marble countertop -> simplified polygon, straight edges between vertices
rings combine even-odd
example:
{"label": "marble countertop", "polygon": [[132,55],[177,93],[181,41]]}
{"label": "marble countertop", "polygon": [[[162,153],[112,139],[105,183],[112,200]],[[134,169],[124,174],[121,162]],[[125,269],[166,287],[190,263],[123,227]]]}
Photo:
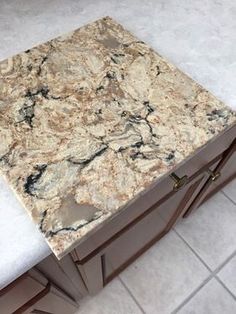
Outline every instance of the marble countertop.
{"label": "marble countertop", "polygon": [[120,210],[162,176],[168,173],[184,160],[236,121],[235,113],[198,84],[172,65],[143,42],[135,37],[110,18],[104,18],[69,34],[60,37],[10,58],[0,63],[0,169],[24,206],[45,237],[56,256],[60,258],[79,243],[82,238],[94,230]]}

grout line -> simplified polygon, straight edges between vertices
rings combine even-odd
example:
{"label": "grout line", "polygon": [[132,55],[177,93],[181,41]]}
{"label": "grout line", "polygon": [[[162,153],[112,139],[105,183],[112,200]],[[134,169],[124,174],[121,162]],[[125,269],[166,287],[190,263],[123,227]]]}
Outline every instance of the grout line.
{"label": "grout line", "polygon": [[223,263],[221,264],[213,271],[214,275],[218,275],[217,274],[230,260],[236,256],[236,249],[229,257],[225,259]]}
{"label": "grout line", "polygon": [[184,300],[175,310],[170,313],[173,314],[177,314],[181,308],[182,308],[198,293],[210,280],[214,278],[214,279],[218,281],[221,286],[230,294],[232,298],[236,301],[236,297],[219,278],[212,273],[211,273],[209,277],[206,279]]}
{"label": "grout line", "polygon": [[236,250],[227,258],[213,271],[211,269],[201,257],[194,250],[182,236],[174,229],[173,230],[176,234],[188,247],[191,251],[202,263],[210,272],[210,275],[186,298],[171,314],[175,314],[176,313],[186,304],[206,285],[212,278],[215,278],[230,294],[234,299],[236,302],[236,297],[232,293],[224,284],[218,277],[217,274],[232,258],[236,256]]}
{"label": "grout line", "polygon": [[218,276],[213,277],[219,282],[220,285],[221,283],[221,287],[222,285],[224,289],[232,296],[235,301],[236,301],[236,297],[229,289],[224,283]]}
{"label": "grout line", "polygon": [[144,310],[135,297],[131,291],[121,278],[119,275],[118,278],[123,286],[126,290],[135,303],[143,314],[146,314]]}
{"label": "grout line", "polygon": [[233,258],[236,254],[236,250],[235,250],[218,266],[213,270],[207,265],[207,264],[201,257],[189,244],[178,232],[177,230],[173,228],[173,230],[177,235],[188,247],[193,253],[204,265],[211,273],[215,275],[216,274]]}
{"label": "grout line", "polygon": [[175,314],[176,313],[185,305],[202,289],[213,277],[213,274],[210,274],[194,291],[186,298],[185,299],[175,310],[171,312],[171,314]]}
{"label": "grout line", "polygon": [[204,265],[210,272],[211,273],[213,272],[210,268],[206,263],[200,256],[188,243],[177,231],[178,230],[174,229],[173,230],[176,234],[188,247],[191,251]]}
{"label": "grout line", "polygon": [[235,250],[218,266],[213,270],[207,265],[207,264],[200,256],[188,243],[177,231],[178,230],[174,229],[173,230],[177,235],[188,247],[192,252],[204,265],[213,275],[216,275],[231,259],[236,256],[236,250]]}
{"label": "grout line", "polygon": [[236,202],[232,199],[230,198],[232,197],[230,197],[222,190],[219,191],[230,201],[235,205],[236,205]]}

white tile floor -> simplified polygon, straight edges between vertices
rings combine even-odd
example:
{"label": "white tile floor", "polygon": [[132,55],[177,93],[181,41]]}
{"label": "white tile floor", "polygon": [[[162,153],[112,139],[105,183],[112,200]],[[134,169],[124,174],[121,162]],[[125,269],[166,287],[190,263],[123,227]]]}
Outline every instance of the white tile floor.
{"label": "white tile floor", "polygon": [[174,229],[123,272],[97,295],[82,300],[78,314],[137,314],[141,313],[158,314],[169,314],[173,313],[190,314],[236,314],[236,308],[236,179],[202,206],[186,220],[181,221]]}

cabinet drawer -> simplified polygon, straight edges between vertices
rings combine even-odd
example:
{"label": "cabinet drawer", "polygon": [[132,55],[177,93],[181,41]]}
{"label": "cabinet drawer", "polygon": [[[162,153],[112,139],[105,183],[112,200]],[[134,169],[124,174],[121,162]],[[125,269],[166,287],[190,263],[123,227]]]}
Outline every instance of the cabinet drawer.
{"label": "cabinet drawer", "polygon": [[16,283],[16,284],[13,283],[11,288],[5,293],[1,296],[0,297],[0,313],[9,314],[11,314],[24,304],[29,300],[39,293],[44,289],[43,285],[27,275],[23,275]]}
{"label": "cabinet drawer", "polygon": [[62,295],[62,293],[54,287],[51,287],[47,294],[30,307],[25,311],[22,313],[27,314],[39,314],[43,313],[54,314],[71,314],[75,313],[78,308],[74,306],[66,296]]}
{"label": "cabinet drawer", "polygon": [[0,291],[0,314],[27,314],[34,313],[65,314],[63,313],[72,314],[77,310],[77,304],[67,295],[63,291],[50,281],[41,273],[34,268],[33,268],[5,288]]}

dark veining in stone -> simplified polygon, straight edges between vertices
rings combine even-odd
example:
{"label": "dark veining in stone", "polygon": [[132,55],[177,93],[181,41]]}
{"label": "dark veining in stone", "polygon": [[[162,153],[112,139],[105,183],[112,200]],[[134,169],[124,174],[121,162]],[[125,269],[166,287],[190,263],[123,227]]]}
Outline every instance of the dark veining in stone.
{"label": "dark veining in stone", "polygon": [[97,213],[95,216],[85,222],[81,223],[75,227],[70,226],[61,228],[56,230],[50,230],[45,234],[47,238],[48,237],[52,237],[56,235],[61,232],[66,231],[70,231],[74,232],[77,231],[83,227],[89,224],[94,221],[99,219],[102,215],[102,214],[97,215]]}
{"label": "dark veining in stone", "polygon": [[38,165],[33,168],[37,171],[37,172],[28,176],[24,185],[24,189],[25,193],[29,194],[30,195],[35,197],[35,190],[34,186],[41,177],[45,170],[46,170],[47,166],[48,165],[42,164],[44,165]]}
{"label": "dark veining in stone", "polygon": [[175,158],[175,155],[173,150],[171,153],[170,152],[166,158],[166,161],[170,162],[171,161]]}
{"label": "dark veining in stone", "polygon": [[46,56],[44,56],[39,66],[39,68],[37,72],[38,77],[41,73],[43,64],[47,61],[48,57],[47,54]]}
{"label": "dark veining in stone", "polygon": [[102,155],[108,148],[108,146],[107,145],[103,146],[105,145],[101,146],[99,150],[88,158],[88,159],[80,161],[73,161],[73,158],[68,158],[67,161],[71,162],[73,164],[78,165],[85,166],[92,162],[95,158]]}

